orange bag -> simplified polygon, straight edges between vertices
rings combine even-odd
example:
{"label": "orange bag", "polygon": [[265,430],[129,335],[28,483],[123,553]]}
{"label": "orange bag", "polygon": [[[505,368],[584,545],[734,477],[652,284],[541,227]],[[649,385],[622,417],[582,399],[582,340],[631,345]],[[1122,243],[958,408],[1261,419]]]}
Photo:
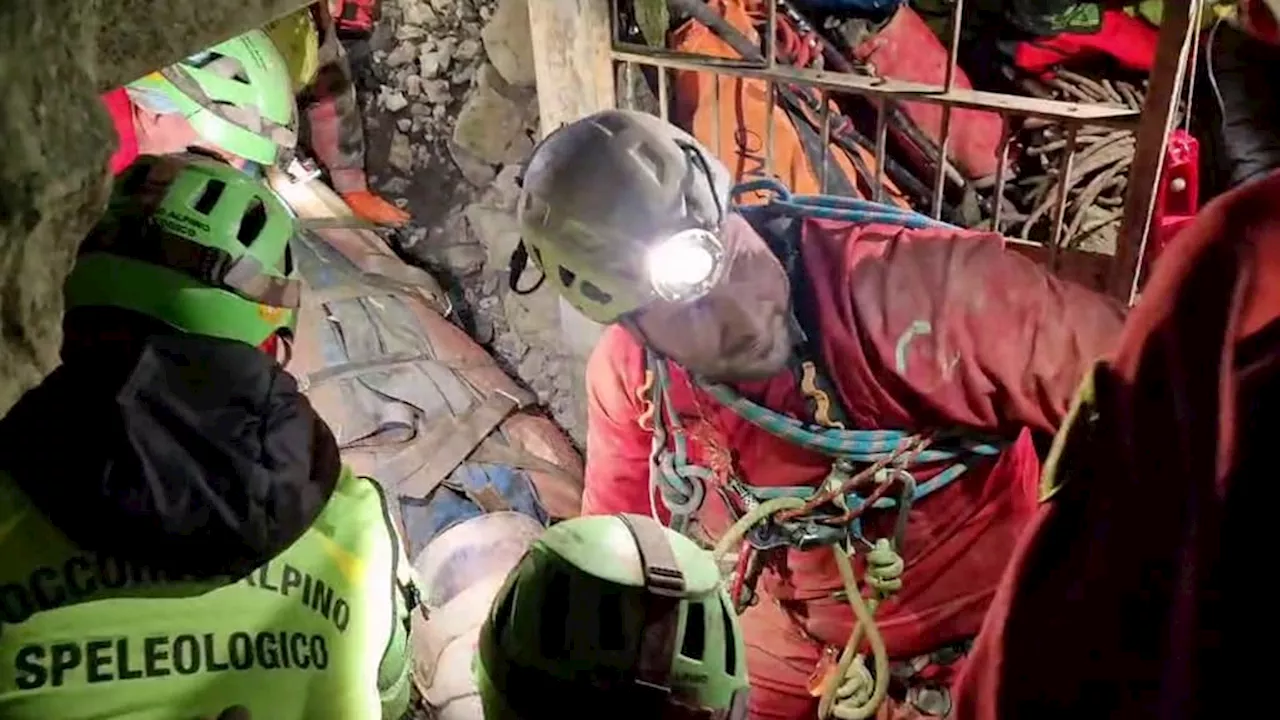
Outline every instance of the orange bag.
{"label": "orange bag", "polygon": [[[770,130],[766,80],[713,75],[709,72],[675,71],[673,112],[675,121],[716,153],[738,182],[766,176],[765,142]],[[772,115],[772,174],[795,194],[823,193],[820,112],[807,107],[797,113],[809,121],[796,122],[776,95]],[[874,195],[876,167],[874,154],[859,146],[855,161],[844,148],[831,141],[827,148],[825,193],[870,199]],[[673,33],[672,47],[678,51],[719,58],[742,59],[739,54],[704,25],[691,19]],[[715,0],[708,4],[758,47],[761,42],[743,0]],[[885,177],[884,201],[905,208],[910,207],[897,187]],[[738,198],[744,205],[767,202],[767,193],[751,193]],[[831,102],[833,124],[839,110]]]}

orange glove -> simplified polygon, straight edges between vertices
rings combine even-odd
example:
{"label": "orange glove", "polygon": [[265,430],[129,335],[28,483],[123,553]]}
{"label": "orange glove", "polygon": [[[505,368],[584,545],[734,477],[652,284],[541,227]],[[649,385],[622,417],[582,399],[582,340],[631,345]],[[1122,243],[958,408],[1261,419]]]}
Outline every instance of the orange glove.
{"label": "orange glove", "polygon": [[395,227],[400,227],[407,223],[411,216],[383,198],[368,190],[363,190],[341,194],[343,199],[357,216],[363,219],[376,224]]}

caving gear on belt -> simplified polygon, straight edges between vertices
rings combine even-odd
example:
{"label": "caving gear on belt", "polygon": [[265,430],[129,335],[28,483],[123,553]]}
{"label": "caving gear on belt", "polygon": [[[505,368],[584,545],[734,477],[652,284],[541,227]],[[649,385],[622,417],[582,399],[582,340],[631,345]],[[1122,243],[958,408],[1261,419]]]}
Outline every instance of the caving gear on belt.
{"label": "caving gear on belt", "polygon": [[[697,381],[701,388],[738,416],[777,437],[834,459],[832,473],[827,482],[833,486],[852,479],[857,468],[886,462],[881,479],[891,478],[913,491],[908,501],[919,500],[951,483],[967,470],[966,458],[996,456],[1001,450],[998,444],[964,438],[933,438],[926,449],[913,450],[922,438],[899,430],[853,430],[834,396],[833,386],[804,343],[793,354],[791,367],[813,407],[814,423],[802,422],[749,401],[727,386]],[[654,428],[651,479],[672,516],[672,527],[681,530],[703,502],[711,470],[689,463],[686,434],[680,419],[672,412],[667,390],[671,383],[665,361],[650,349],[646,354],[647,370],[653,373],[652,403]],[[804,218],[901,225],[910,228],[945,227],[943,223],[920,214],[868,201],[831,196],[794,196],[777,182],[768,179],[746,182],[734,188],[734,195],[763,192],[773,193],[765,212]],[[764,525],[747,537],[759,550],[788,545],[803,547],[841,542],[851,533],[860,537],[860,524],[856,519],[851,526],[819,524],[807,519],[772,527]],[[775,497],[814,498],[824,487],[751,487],[734,479],[729,484],[739,511]],[[953,462],[924,483],[916,484],[910,472],[914,466]],[[846,511],[859,512],[864,500],[860,494],[848,493],[840,501]],[[870,507],[889,509],[899,505],[892,497],[880,497]],[[793,264],[783,259],[784,267]]]}
{"label": "caving gear on belt", "polygon": [[647,113],[609,109],[556,130],[535,149],[522,178],[518,215],[524,240],[511,259],[513,290],[530,257],[565,299],[592,320],[607,324],[658,299],[679,302],[696,298],[717,282],[723,251],[719,237],[728,209],[730,174],[702,143],[678,128]]}
{"label": "caving gear on belt", "polygon": [[0,471],[0,691],[0,715],[11,720],[106,717],[165,718],[213,715],[232,704],[244,706],[255,717],[276,720],[395,720],[406,711],[411,693],[407,643],[411,577],[379,488],[371,481],[344,470],[332,497],[312,527],[285,552],[243,578],[196,581],[81,549],[39,511],[6,473]]}
{"label": "caving gear on belt", "polygon": [[381,0],[329,0],[333,18],[340,35],[345,38],[358,38],[365,37],[372,33],[374,26],[381,16]]}
{"label": "caving gear on belt", "polygon": [[289,66],[265,32],[253,30],[130,83],[127,87],[135,101],[157,113],[181,113],[206,143],[265,166],[285,160],[297,143],[297,122],[296,103]]}
{"label": "caving gear on belt", "polygon": [[641,515],[579,517],[553,526],[535,543],[501,590],[481,634],[475,669],[487,720],[509,720],[558,716],[724,720],[743,720],[748,709],[744,643],[735,613],[722,587],[715,560],[688,539]]}
{"label": "caving gear on belt", "polygon": [[150,316],[184,332],[224,338],[260,346],[273,335],[293,333],[301,293],[288,244],[296,229],[292,214],[268,187],[218,160],[193,155],[141,156],[117,181],[106,213],[81,246],[77,262],[65,285],[67,309],[100,306],[118,307]]}

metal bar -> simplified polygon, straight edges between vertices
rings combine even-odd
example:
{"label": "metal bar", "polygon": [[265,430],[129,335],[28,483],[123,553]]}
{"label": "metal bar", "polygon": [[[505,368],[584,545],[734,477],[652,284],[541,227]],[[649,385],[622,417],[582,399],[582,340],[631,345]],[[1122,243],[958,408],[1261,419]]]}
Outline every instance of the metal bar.
{"label": "metal bar", "polygon": [[[819,186],[819,192],[823,194],[827,193],[827,181],[831,152],[831,138],[830,134],[831,114],[830,100],[827,91],[820,91],[819,96],[822,103],[820,112],[821,126],[821,140],[822,152],[821,175]],[[776,0],[770,0],[772,5]]]}
{"label": "metal bar", "polygon": [[1048,265],[1050,272],[1056,271],[1063,238],[1061,237],[1069,196],[1070,182],[1077,145],[1077,137],[1079,126],[1071,123],[1068,127],[1067,142],[1062,161],[1057,190],[1057,198],[1052,229]]}
{"label": "metal bar", "polygon": [[954,90],[954,85],[958,61],[958,54],[962,31],[962,21],[964,4],[963,0],[955,0],[950,22],[950,41],[948,59],[945,78],[945,91],[949,93]]}
{"label": "metal bar", "polygon": [[635,110],[635,96],[634,89],[636,85],[636,80],[635,76],[636,68],[636,64],[629,62],[623,63],[623,80],[625,87],[623,94],[625,105],[624,109]]}
{"label": "metal bar", "polygon": [[720,75],[712,70],[713,81],[713,104],[715,108],[715,118],[713,124],[713,131],[714,152],[718,157],[725,158],[729,155],[722,146],[723,140],[721,126],[722,117],[721,94],[721,85],[722,79]]}
{"label": "metal bar", "polygon": [[777,54],[776,50],[777,32],[777,0],[767,0],[767,15],[766,28],[767,36],[765,42],[766,54],[765,52],[766,66],[770,69],[776,68]]}
{"label": "metal bar", "polygon": [[938,161],[935,173],[931,211],[933,219],[941,219],[947,175],[949,142],[952,108],[945,104],[942,109],[941,128]]}
{"label": "metal bar", "polygon": [[765,142],[765,175],[771,177],[775,175],[773,163],[774,159],[775,113],[777,102],[776,86],[771,82],[767,83],[766,99]]}
{"label": "metal bar", "polygon": [[875,144],[876,175],[874,197],[874,202],[883,202],[886,176],[885,166],[887,153],[887,138],[890,112],[889,111],[888,101],[882,98],[877,103],[877,118]]}
{"label": "metal bar", "polygon": [[[774,152],[775,124],[774,115],[777,102],[777,91],[773,82],[769,82],[767,90],[766,113],[765,164],[766,176],[774,176]],[[777,54],[776,49],[777,27],[777,7],[776,0],[767,0],[766,17],[765,66],[770,72],[777,69]]]}
{"label": "metal bar", "polygon": [[1140,279],[1140,270],[1155,207],[1159,179],[1163,169],[1166,139],[1176,117],[1177,100],[1187,68],[1188,55],[1195,30],[1192,24],[1195,4],[1192,0],[1165,0],[1155,60],[1150,77],[1148,90],[1142,109],[1125,199],[1124,210],[1109,287],[1112,295],[1121,301],[1132,303],[1136,296]]}
{"label": "metal bar", "polygon": [[669,105],[668,70],[662,67],[657,68],[658,78],[658,87],[659,115],[664,120],[670,120]]}
{"label": "metal bar", "polygon": [[998,158],[999,163],[997,168],[993,198],[994,202],[993,221],[992,228],[994,232],[1002,233],[1001,226],[1005,193],[1005,186],[1007,181],[1008,157],[1008,151],[1012,139],[1012,135],[1006,122],[1002,131],[1002,136]]}
{"label": "metal bar", "polygon": [[959,88],[948,91],[940,87],[910,82],[778,65],[771,69],[759,63],[710,57],[688,53],[655,50],[632,44],[623,43],[611,53],[615,59],[681,70],[705,71],[712,69],[726,76],[761,79],[775,83],[808,85],[816,88],[851,93],[874,98],[888,97],[901,101],[914,101],[965,108],[996,111],[1006,115],[1037,117],[1059,121],[1075,121],[1131,130],[1138,128],[1140,112],[1128,109],[1089,103],[1076,103]]}

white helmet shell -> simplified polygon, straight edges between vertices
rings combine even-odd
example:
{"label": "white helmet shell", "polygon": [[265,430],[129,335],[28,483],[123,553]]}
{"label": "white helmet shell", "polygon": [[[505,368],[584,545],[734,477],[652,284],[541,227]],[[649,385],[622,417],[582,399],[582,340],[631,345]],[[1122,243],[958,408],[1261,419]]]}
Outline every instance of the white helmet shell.
{"label": "white helmet shell", "polygon": [[415,613],[411,635],[414,648],[414,675],[416,684],[438,720],[483,720],[482,705],[471,673],[479,633],[494,600],[510,572],[532,544],[544,531],[543,525],[530,516],[515,512],[498,512],[472,518],[445,531],[424,549],[415,563],[428,618]]}

